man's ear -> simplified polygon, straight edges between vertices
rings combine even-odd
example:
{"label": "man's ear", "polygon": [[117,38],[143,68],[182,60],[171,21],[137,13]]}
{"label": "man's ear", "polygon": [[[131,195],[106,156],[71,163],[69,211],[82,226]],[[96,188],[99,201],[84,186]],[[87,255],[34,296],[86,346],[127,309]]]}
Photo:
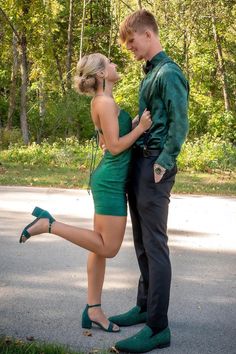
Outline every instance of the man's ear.
{"label": "man's ear", "polygon": [[148,29],[145,30],[145,35],[148,40],[150,40],[152,36],[152,32]]}

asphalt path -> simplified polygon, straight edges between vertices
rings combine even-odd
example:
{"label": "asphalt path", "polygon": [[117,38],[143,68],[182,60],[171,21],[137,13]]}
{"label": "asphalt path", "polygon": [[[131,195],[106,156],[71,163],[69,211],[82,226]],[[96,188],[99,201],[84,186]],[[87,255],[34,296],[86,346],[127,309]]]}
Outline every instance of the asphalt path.
{"label": "asphalt path", "polygon": [[[92,336],[84,336],[81,326],[81,315],[86,303],[86,265],[87,251],[56,236],[47,234],[32,238],[25,244],[19,244],[19,235],[23,227],[33,219],[30,214],[35,205],[49,210],[58,220],[82,227],[92,228],[93,207],[92,198],[86,191],[45,188],[17,187],[2,187],[0,189],[0,334],[23,339],[32,336],[35,340],[67,345],[74,350],[81,350],[87,353],[102,349],[109,349],[117,341],[132,335],[140,329],[142,325],[124,328],[120,333],[110,334],[95,328],[91,331]],[[152,353],[196,354],[215,353],[231,354],[236,352],[236,198],[231,198],[208,196],[195,196],[173,195],[171,200],[168,227],[170,252],[172,264],[172,283],[169,313],[169,320],[172,333],[172,343],[170,348],[152,351]],[[135,304],[137,283],[139,274],[133,246],[131,224],[129,218],[122,249],[116,257],[107,261],[107,269],[103,295],[103,307],[108,316],[126,311]]]}

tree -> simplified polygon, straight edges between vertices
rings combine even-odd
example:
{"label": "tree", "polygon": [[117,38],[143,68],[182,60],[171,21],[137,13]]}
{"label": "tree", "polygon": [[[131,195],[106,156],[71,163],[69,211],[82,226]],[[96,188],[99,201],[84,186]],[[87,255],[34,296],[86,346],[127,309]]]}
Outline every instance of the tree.
{"label": "tree", "polygon": [[71,71],[72,53],[72,47],[73,43],[72,41],[73,37],[72,33],[73,27],[73,14],[74,0],[70,0],[69,21],[68,19],[68,35],[67,54],[66,69],[67,73],[66,78],[67,78],[66,83],[67,81],[67,88],[70,89],[71,87]]}
{"label": "tree", "polygon": [[13,32],[12,49],[12,68],[11,81],[9,97],[9,104],[7,122],[7,129],[10,130],[12,129],[13,117],[16,105],[16,97],[17,83],[17,79],[19,67],[19,57],[17,47],[17,38],[15,32]]}
{"label": "tree", "polygon": [[[24,25],[24,21],[22,21],[23,25],[22,24],[21,32],[18,31],[5,12],[2,8],[0,8],[1,14],[12,29],[18,41],[19,46],[20,50],[20,55],[21,61],[20,59],[21,77],[21,111],[20,118],[22,134],[23,140],[25,144],[29,144],[29,138],[27,118],[27,96],[28,74],[27,49],[26,29]],[[23,1],[22,8],[23,17],[28,15],[28,5],[27,1]]]}

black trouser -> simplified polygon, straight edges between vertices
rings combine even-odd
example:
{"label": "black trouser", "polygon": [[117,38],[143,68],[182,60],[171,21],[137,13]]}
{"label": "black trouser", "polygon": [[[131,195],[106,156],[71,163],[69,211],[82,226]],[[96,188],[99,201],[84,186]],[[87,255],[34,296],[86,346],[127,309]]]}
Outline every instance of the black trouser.
{"label": "black trouser", "polygon": [[176,166],[171,170],[166,172],[159,184],[154,182],[153,166],[158,156],[145,157],[140,152],[134,151],[131,166],[130,182],[128,188],[128,194],[135,249],[141,274],[138,287],[137,304],[143,308],[147,308],[147,325],[162,329],[168,326],[168,319],[167,315],[169,302],[171,275],[171,263],[170,265],[167,231],[167,223],[169,200],[170,192],[174,183],[177,170]]}

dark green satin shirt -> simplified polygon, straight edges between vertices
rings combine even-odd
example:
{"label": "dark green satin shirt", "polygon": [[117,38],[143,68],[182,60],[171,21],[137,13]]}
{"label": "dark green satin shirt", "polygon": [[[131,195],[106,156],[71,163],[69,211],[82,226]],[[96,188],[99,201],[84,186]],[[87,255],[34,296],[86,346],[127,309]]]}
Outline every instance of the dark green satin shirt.
{"label": "dark green satin shirt", "polygon": [[149,64],[153,66],[142,81],[140,86],[139,99],[139,116],[140,118],[145,108],[150,109],[153,123],[149,133],[143,134],[135,144],[143,148],[147,139],[147,149],[159,149],[162,151],[155,162],[167,169],[171,169],[175,165],[177,156],[180,153],[181,147],[186,137],[188,130],[188,105],[189,87],[188,82],[177,64],[176,64],[162,51],[152,58]]}

